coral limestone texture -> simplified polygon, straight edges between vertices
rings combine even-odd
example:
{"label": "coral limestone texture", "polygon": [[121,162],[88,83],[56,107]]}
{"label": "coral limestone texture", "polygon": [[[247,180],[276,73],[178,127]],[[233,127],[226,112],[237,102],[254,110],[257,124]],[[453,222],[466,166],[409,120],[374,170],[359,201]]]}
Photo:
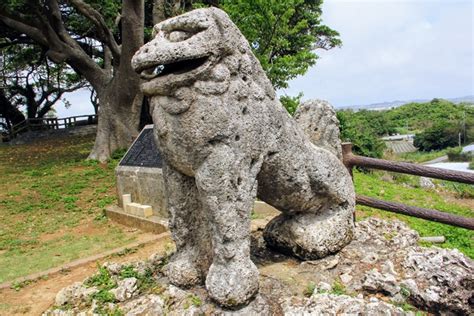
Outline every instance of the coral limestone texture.
{"label": "coral limestone texture", "polygon": [[156,36],[136,53],[131,64],[144,80],[142,92],[150,98],[155,138],[164,158],[164,175],[171,231],[178,250],[166,267],[167,275],[173,284],[186,287],[205,281],[209,295],[221,305],[231,307],[248,303],[258,292],[258,270],[250,258],[250,214],[256,196],[282,212],[267,226],[264,236],[270,246],[305,259],[319,258],[338,251],[351,240],[353,233],[353,215],[355,197],[351,178],[338,157],[327,150],[315,146],[280,104],[271,84],[251,50],[247,41],[225,13],[215,8],[196,10],[157,24],[154,29]]}

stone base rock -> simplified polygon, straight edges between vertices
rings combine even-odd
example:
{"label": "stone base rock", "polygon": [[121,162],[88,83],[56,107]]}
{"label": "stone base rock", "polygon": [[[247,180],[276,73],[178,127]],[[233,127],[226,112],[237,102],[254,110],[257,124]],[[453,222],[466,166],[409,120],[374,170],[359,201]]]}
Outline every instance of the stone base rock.
{"label": "stone base rock", "polygon": [[285,300],[282,304],[284,315],[309,315],[307,316],[331,315],[406,315],[402,308],[384,302],[377,299],[373,299],[368,302],[361,298],[353,297],[346,295],[339,295],[324,293],[320,294],[315,292],[309,299],[298,299],[290,298]]}
{"label": "stone base rock", "polygon": [[[410,299],[415,305],[424,306],[433,311],[439,310],[446,311],[457,314],[474,314],[474,265],[473,261],[466,257],[456,249],[455,250],[434,248],[428,249],[419,248],[411,249],[402,264],[406,274],[406,279],[403,283],[405,287],[409,291]],[[426,282],[413,282],[413,280],[423,280]]]}
{"label": "stone base rock", "polygon": [[[56,307],[46,312],[45,315],[88,315],[118,311],[125,315],[324,315],[358,314],[363,315],[414,315],[417,310],[438,314],[457,315],[469,315],[474,313],[473,305],[474,262],[455,249],[427,248],[418,246],[418,234],[399,221],[390,222],[377,219],[370,219],[356,223],[353,241],[335,255],[316,260],[300,261],[269,249],[262,236],[262,228],[252,232],[252,259],[261,273],[258,279],[260,285],[259,294],[250,300],[247,306],[231,309],[219,308],[202,285],[187,289],[182,289],[172,285],[163,273],[162,268],[168,260],[168,255],[152,256],[149,260],[131,264],[104,264],[112,279],[116,280],[116,288],[110,290],[116,298],[113,302],[104,304],[95,300],[99,288],[76,283],[60,291],[56,299]],[[152,279],[153,285],[145,288],[140,283],[149,271],[153,271]],[[140,282],[136,282],[132,277],[122,278],[124,268],[129,272],[132,266]],[[217,295],[231,294],[222,289]],[[239,276],[235,275],[233,280],[239,280]]]}

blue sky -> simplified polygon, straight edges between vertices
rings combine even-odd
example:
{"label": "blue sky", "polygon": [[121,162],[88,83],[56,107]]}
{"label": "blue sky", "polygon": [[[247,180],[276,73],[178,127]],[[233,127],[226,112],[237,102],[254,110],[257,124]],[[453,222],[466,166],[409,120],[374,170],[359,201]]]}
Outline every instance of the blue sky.
{"label": "blue sky", "polygon": [[[304,99],[318,98],[327,100],[336,107],[374,103],[386,101],[441,97],[444,98],[474,95],[474,33],[473,28],[474,0],[326,0],[323,6],[323,23],[338,31],[341,35],[343,46],[329,51],[317,51],[320,58],[315,66],[304,75],[290,82],[289,88],[279,91],[280,94],[295,95],[303,91]],[[88,94],[83,92],[66,96],[73,106],[68,110],[58,103],[57,112],[58,117],[93,113]]]}
{"label": "blue sky", "polygon": [[340,33],[344,46],[328,51],[319,51],[320,58],[317,64],[303,76],[291,81],[290,87],[281,92],[294,95],[302,90],[305,99],[316,98],[326,99],[336,107],[360,104],[376,103],[386,101],[441,97],[457,97],[474,94],[473,0],[400,0],[396,1],[380,0],[365,1],[355,0],[326,0],[323,7],[323,22]]}

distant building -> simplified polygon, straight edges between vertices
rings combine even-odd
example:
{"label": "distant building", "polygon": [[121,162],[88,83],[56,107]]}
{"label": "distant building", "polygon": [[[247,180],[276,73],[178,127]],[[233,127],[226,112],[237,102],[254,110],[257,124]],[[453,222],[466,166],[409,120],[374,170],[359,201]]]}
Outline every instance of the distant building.
{"label": "distant building", "polygon": [[385,141],[397,141],[402,140],[409,141],[413,141],[415,134],[399,134],[395,135],[383,137],[381,139]]}
{"label": "distant building", "polygon": [[405,134],[403,135],[396,135],[383,137],[381,138],[385,143],[388,149],[397,154],[412,152],[418,151],[417,150],[417,149],[413,144],[414,136],[416,135],[412,134]]}
{"label": "distant building", "polygon": [[468,145],[464,147],[463,146],[462,153],[469,153],[473,155],[474,155],[474,144],[469,144],[471,145]]}

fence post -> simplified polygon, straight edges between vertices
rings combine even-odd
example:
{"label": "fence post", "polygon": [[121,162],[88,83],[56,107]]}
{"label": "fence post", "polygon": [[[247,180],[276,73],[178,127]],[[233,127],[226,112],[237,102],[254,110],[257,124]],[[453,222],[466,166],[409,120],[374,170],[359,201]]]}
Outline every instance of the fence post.
{"label": "fence post", "polygon": [[[353,166],[350,161],[350,156],[352,156],[352,143],[348,142],[345,142],[341,144],[342,149],[343,161],[343,162],[347,169],[353,181]],[[353,214],[353,220],[355,224],[356,219],[356,215],[355,208]]]}
{"label": "fence post", "polygon": [[352,153],[352,143],[350,142],[345,142],[341,144],[342,148],[343,162],[346,167],[348,170],[352,178],[353,178],[353,166],[351,162],[350,163],[350,158],[353,154]]}

